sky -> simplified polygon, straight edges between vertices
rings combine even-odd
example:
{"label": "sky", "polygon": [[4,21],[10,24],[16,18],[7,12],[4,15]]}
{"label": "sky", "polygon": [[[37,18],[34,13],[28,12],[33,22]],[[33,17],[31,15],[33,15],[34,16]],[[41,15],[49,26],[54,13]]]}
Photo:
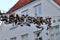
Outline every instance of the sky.
{"label": "sky", "polygon": [[12,6],[18,2],[18,0],[0,0],[0,8],[1,12],[6,12],[12,7],[14,7]]}

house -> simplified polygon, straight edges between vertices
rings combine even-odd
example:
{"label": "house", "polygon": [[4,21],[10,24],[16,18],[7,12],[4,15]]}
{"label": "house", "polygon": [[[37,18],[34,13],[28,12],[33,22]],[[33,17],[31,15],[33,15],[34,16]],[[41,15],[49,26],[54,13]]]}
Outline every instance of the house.
{"label": "house", "polygon": [[18,14],[19,15],[24,15],[22,14],[27,15],[28,13],[28,15],[33,17],[40,16],[44,18],[47,17],[51,17],[52,19],[51,18],[51,23],[52,23],[50,28],[48,29],[47,30],[47,26],[48,25],[44,24],[40,26],[44,28],[44,30],[41,30],[41,28],[39,29],[40,28],[36,28],[36,25],[32,23],[30,27],[25,25],[22,26],[18,25],[14,25],[14,23],[8,24],[4,24],[4,22],[2,22],[2,24],[0,26],[0,40],[60,40],[60,20],[59,22],[60,18],[60,0],[56,1],[57,0],[19,0],[7,13],[13,14],[14,13]]}

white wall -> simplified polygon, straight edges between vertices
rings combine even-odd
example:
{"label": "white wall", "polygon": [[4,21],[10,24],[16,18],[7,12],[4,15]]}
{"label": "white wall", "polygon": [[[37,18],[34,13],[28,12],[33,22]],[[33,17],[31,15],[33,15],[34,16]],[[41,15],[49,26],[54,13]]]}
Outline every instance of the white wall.
{"label": "white wall", "polygon": [[42,12],[44,16],[60,16],[60,10],[58,8],[53,5],[53,3],[52,3],[48,0],[42,0]]}
{"label": "white wall", "polygon": [[[29,40],[34,40],[34,33],[32,32],[38,31],[36,30],[40,30],[36,28],[35,25],[31,24],[33,26],[29,27],[25,25],[24,25],[22,28],[19,24],[18,27],[12,30],[9,30],[12,26],[13,28],[12,24],[5,24],[3,23],[1,27],[2,27],[2,30],[0,32],[0,40],[6,40],[4,39],[10,40],[10,38],[15,37],[17,37],[17,40],[21,40],[21,35],[28,33],[29,34],[28,38],[29,36]],[[41,9],[42,13],[42,16],[47,17],[45,16],[60,16],[60,10],[58,10],[55,6],[54,8],[54,4],[53,6],[48,0],[42,0],[40,1],[36,1],[29,4],[13,12],[14,13],[18,13],[19,15],[23,14],[20,12],[27,9],[29,10],[29,15],[32,16],[36,16],[34,15],[35,13],[34,8],[32,8],[36,5],[40,4],[41,2],[42,7],[41,5],[42,11]],[[46,34],[45,35],[46,31],[47,25],[41,25],[45,28],[42,32],[42,34],[43,40],[48,40]],[[56,18],[55,19],[54,17],[52,18],[56,20],[58,17]],[[57,21],[56,25],[58,23],[59,24]],[[55,25],[55,24],[54,23],[54,25]],[[60,17],[59,17],[59,18],[60,18]]]}

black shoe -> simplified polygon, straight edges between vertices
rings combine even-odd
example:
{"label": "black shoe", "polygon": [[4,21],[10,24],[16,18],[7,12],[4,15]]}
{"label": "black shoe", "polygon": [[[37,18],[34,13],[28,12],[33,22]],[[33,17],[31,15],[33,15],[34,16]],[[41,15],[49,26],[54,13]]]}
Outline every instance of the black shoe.
{"label": "black shoe", "polygon": [[22,26],[24,25],[19,25]]}
{"label": "black shoe", "polygon": [[40,29],[42,27],[39,26],[35,26]]}
{"label": "black shoe", "polygon": [[27,24],[27,26],[32,26],[29,24]]}
{"label": "black shoe", "polygon": [[18,23],[19,26],[21,23]]}

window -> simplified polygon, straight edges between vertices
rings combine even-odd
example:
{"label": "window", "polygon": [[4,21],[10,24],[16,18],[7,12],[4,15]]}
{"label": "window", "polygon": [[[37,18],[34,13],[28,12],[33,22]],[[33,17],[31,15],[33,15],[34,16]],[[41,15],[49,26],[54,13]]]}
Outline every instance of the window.
{"label": "window", "polygon": [[59,25],[57,25],[54,27],[59,29]]}
{"label": "window", "polygon": [[42,37],[38,38],[34,39],[36,40],[42,40]]}
{"label": "window", "polygon": [[27,10],[29,9],[22,11],[22,14],[27,15],[29,11]]}
{"label": "window", "polygon": [[16,40],[16,37],[12,37],[14,38],[10,38],[10,40]]}
{"label": "window", "polygon": [[55,34],[51,34],[51,37],[55,36],[53,35]]}
{"label": "window", "polygon": [[11,28],[9,29],[12,30],[18,27],[17,23],[15,26],[15,23],[13,23]]}
{"label": "window", "polygon": [[35,40],[42,40],[42,37],[40,29],[39,31],[35,31],[34,34],[34,36]]}
{"label": "window", "polygon": [[54,34],[51,34],[50,37],[51,40],[54,40]]}
{"label": "window", "polygon": [[60,19],[58,19],[58,22],[60,22]]}
{"label": "window", "polygon": [[41,16],[41,4],[34,6],[35,12],[36,15],[37,13],[37,16]]}
{"label": "window", "polygon": [[55,34],[57,32],[59,32],[59,25],[55,25],[57,26],[54,26],[56,31],[55,30]]}
{"label": "window", "polygon": [[[53,26],[50,30],[50,35],[49,33],[51,40],[55,40],[56,39],[53,39],[58,37],[60,33],[59,32],[59,25],[57,25]],[[52,28],[53,28],[53,29],[52,30]]]}
{"label": "window", "polygon": [[53,23],[57,22],[55,21],[57,20],[53,20]]}
{"label": "window", "polygon": [[39,40],[42,40],[42,37],[40,37]]}
{"label": "window", "polygon": [[22,38],[22,40],[28,40],[28,34],[25,34],[21,36]]}
{"label": "window", "polygon": [[57,31],[56,36],[59,35],[60,35],[60,32],[58,32]]}

